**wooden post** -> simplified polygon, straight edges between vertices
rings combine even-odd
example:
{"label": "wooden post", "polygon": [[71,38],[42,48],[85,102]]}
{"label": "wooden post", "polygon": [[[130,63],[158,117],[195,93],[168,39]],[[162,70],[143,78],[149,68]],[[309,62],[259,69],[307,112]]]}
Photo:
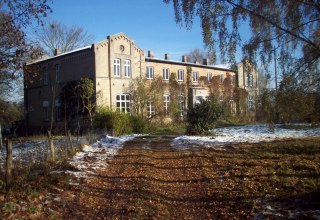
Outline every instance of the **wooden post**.
{"label": "wooden post", "polygon": [[12,148],[12,142],[8,139],[6,137],[5,141],[6,145],[6,150],[7,154],[6,159],[6,190],[8,191],[11,186],[12,178],[13,161]]}
{"label": "wooden post", "polygon": [[48,131],[48,142],[50,150],[50,157],[51,161],[55,161],[55,151],[54,147],[53,140],[51,133],[51,131]]}
{"label": "wooden post", "polygon": [[69,129],[68,132],[68,138],[70,147],[72,152],[74,151],[73,144],[71,138],[71,133]]}

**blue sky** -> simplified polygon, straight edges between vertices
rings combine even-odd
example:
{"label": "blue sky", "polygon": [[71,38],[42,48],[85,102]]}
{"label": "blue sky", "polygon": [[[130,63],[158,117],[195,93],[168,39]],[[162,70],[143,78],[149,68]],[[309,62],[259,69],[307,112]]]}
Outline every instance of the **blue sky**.
{"label": "blue sky", "polygon": [[94,36],[96,42],[103,40],[109,35],[123,32],[133,39],[138,46],[145,51],[152,50],[156,57],[163,58],[165,53],[169,53],[172,59],[180,60],[182,55],[190,51],[195,48],[203,49],[203,45],[201,30],[199,21],[195,20],[194,25],[190,31],[180,25],[175,23],[174,13],[172,4],[166,4],[161,0],[92,0],[88,1],[70,0],[55,0],[52,6],[53,12],[47,19],[52,20],[60,21],[68,26],[76,25],[81,26],[90,34]]}

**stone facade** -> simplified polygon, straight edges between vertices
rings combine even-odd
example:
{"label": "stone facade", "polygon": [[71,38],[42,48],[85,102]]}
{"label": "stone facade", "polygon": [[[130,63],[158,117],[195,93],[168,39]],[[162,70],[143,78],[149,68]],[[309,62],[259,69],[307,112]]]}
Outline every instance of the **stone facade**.
{"label": "stone facade", "polygon": [[[27,114],[26,119],[26,125],[31,130],[39,130],[47,128],[51,120],[51,111],[58,111],[60,103],[58,96],[63,85],[68,82],[80,80],[83,77],[89,77],[94,81],[96,93],[100,93],[96,101],[98,106],[105,106],[111,109],[122,108],[121,110],[126,111],[122,105],[130,108],[130,98],[125,91],[131,81],[138,77],[146,77],[149,81],[157,77],[162,77],[164,83],[170,83],[170,78],[174,72],[176,80],[179,84],[188,84],[188,99],[184,103],[183,109],[186,110],[189,105],[193,105],[201,99],[204,99],[210,95],[210,89],[208,85],[211,79],[216,76],[220,76],[224,78],[228,75],[234,78],[233,86],[237,87],[237,80],[239,83],[239,87],[246,89],[251,93],[251,87],[247,86],[244,79],[246,73],[240,65],[239,74],[231,69],[208,65],[208,60],[205,59],[202,64],[191,63],[187,62],[187,57],[183,56],[181,61],[176,61],[170,60],[170,55],[166,54],[164,59],[153,58],[151,50],[146,55],[143,50],[136,46],[133,40],[123,33],[108,36],[105,40],[86,47],[33,62],[26,65],[25,76],[33,76],[32,80],[25,79],[25,106]],[[54,117],[55,125],[64,124],[56,113]],[[163,95],[167,97],[170,96],[169,90],[165,90]],[[254,80],[254,85],[258,84],[256,74]],[[258,90],[252,90],[256,94]]]}

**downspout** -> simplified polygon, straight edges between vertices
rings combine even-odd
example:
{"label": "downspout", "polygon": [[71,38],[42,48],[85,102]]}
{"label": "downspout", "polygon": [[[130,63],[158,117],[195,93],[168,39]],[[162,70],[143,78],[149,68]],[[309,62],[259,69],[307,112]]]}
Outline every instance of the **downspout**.
{"label": "downspout", "polygon": [[112,110],[112,90],[111,85],[112,87],[111,78],[111,52],[110,54],[111,50],[111,40],[110,38],[112,37],[108,36],[109,43],[108,48],[108,55],[109,63],[108,67],[109,73],[109,94],[110,106],[110,110]]}

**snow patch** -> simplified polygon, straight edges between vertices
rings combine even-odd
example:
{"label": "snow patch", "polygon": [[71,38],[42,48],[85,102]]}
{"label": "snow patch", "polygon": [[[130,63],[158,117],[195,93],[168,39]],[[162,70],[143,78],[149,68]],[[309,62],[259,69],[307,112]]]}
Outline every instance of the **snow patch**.
{"label": "snow patch", "polygon": [[106,167],[107,164],[106,161],[112,158],[117,154],[118,150],[122,148],[124,143],[127,141],[134,139],[137,135],[131,135],[116,137],[106,135],[105,137],[95,143],[91,145],[85,145],[82,152],[79,152],[71,159],[70,164],[79,171],[67,171],[67,173],[71,174],[78,178],[89,178],[96,175],[95,170],[101,168]]}
{"label": "snow patch", "polygon": [[274,129],[270,129],[268,125],[249,125],[245,126],[240,126],[221,128],[217,128],[210,131],[213,135],[211,136],[181,136],[174,139],[171,146],[177,149],[182,150],[187,149],[191,147],[204,147],[213,148],[217,150],[225,150],[225,145],[229,144],[240,143],[251,143],[268,142],[288,138],[300,138],[305,137],[320,136],[320,128],[312,129],[290,129],[282,128],[281,125],[275,125]]}

